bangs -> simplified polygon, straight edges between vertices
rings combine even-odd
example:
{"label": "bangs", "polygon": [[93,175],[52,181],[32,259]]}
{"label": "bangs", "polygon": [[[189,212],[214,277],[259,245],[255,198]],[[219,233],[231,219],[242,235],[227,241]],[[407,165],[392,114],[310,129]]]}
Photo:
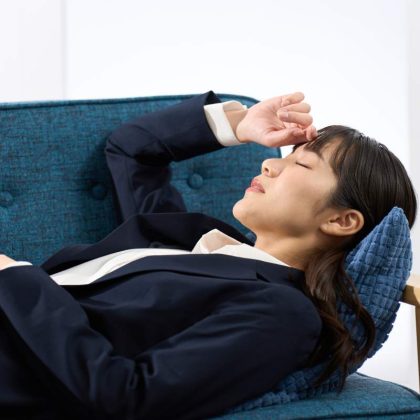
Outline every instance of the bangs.
{"label": "bangs", "polygon": [[328,163],[338,178],[340,174],[346,159],[354,157],[355,145],[367,137],[356,130],[345,126],[334,125],[322,128],[318,131],[318,135],[315,140],[306,143],[305,150],[313,152],[322,159],[327,160],[323,153],[327,147],[333,146],[333,151],[330,156]]}

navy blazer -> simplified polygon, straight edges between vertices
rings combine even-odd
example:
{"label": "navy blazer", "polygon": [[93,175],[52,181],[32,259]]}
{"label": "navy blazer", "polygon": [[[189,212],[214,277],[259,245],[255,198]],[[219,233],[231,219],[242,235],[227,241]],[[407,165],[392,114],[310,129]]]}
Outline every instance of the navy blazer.
{"label": "navy blazer", "polygon": [[49,275],[88,260],[128,248],[160,246],[191,250],[204,233],[216,228],[242,242],[253,245],[244,235],[227,223],[201,213],[188,213],[180,194],[170,183],[170,163],[224,148],[216,139],[206,120],[203,105],[220,101],[211,90],[162,110],[143,115],[119,127],[107,139],[105,155],[113,180],[121,224],[98,243],[70,245],[60,250],[40,265],[10,267],[0,271],[0,418],[15,418],[158,419],[199,419],[219,415],[238,404],[267,392],[289,373],[304,367],[320,336],[322,321],[312,301],[304,295],[299,285],[304,279],[304,273],[298,269],[257,260],[220,254],[197,254],[150,256],[131,262],[85,286],[59,286]]}

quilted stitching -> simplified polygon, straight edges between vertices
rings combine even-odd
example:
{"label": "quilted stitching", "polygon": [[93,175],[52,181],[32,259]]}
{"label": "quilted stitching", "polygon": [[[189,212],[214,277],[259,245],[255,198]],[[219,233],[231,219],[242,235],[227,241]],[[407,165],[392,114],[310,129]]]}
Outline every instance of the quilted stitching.
{"label": "quilted stitching", "polygon": [[[346,256],[345,265],[346,271],[353,279],[361,301],[373,318],[377,331],[376,340],[365,360],[373,356],[382,346],[388,337],[396,317],[402,295],[412,267],[412,253],[409,224],[407,219],[402,209],[395,206],[372,231]],[[312,397],[336,390],[339,384],[339,370],[335,371],[328,380],[316,388],[311,389],[310,384],[322,371],[327,364],[324,362],[310,368],[303,369],[292,373],[285,378],[271,391],[237,406],[226,412],[228,414],[276,404],[280,404]],[[347,309],[343,303],[338,303],[337,308],[340,316],[350,331],[355,316]],[[363,329],[359,323],[352,332],[353,339],[360,341],[363,337]],[[349,370],[349,375],[358,370],[364,361]]]}

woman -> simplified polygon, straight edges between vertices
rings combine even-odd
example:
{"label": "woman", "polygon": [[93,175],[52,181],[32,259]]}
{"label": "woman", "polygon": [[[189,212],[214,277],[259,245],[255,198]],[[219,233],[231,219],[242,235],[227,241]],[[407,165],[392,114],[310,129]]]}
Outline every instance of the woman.
{"label": "woman", "polygon": [[[202,107],[220,102],[212,91],[166,109],[144,115],[120,127],[110,135],[105,152],[116,190],[122,224],[99,243],[89,246],[72,246],[57,253],[40,266],[13,266],[13,259],[3,259],[4,269],[0,271],[0,307],[4,314],[0,351],[0,367],[4,374],[0,380],[0,409],[9,401],[39,413],[106,418],[201,418],[221,414],[224,410],[269,390],[289,373],[333,353],[327,373],[339,366],[344,372],[348,364],[366,354],[372,342],[373,326],[368,314],[361,306],[355,293],[349,293],[342,266],[343,254],[372,229],[395,204],[404,209],[412,227],[416,210],[415,196],[406,172],[397,159],[382,146],[346,127],[333,127],[321,130],[316,140],[308,143],[316,134],[301,93],[266,100],[246,110],[227,111],[227,116],[238,143],[254,141],[267,146],[298,145],[288,157],[263,161],[262,172],[233,208],[234,216],[257,235],[255,245],[230,226],[208,216],[186,212],[182,197],[170,184],[169,161],[182,159],[224,148],[210,128]],[[366,346],[355,350],[349,336],[334,312],[336,298],[346,299],[367,326]],[[104,264],[89,280],[86,274],[90,263],[123,255],[125,265],[104,272]],[[164,244],[161,254],[140,258],[154,240]],[[82,284],[67,282],[70,278],[76,271],[87,280]],[[219,230],[219,236],[208,236],[213,228]],[[210,243],[223,238],[225,246]],[[366,175],[365,163],[375,170]]]}
{"label": "woman", "polygon": [[[271,197],[255,197],[251,195],[236,203],[233,209],[234,216],[257,235],[255,246],[306,272],[302,288],[315,304],[323,320],[322,336],[308,366],[319,362],[329,354],[331,358],[325,370],[313,385],[319,385],[338,367],[342,373],[339,390],[342,390],[350,365],[364,360],[374,342],[375,334],[374,322],[360,301],[352,280],[344,270],[345,257],[388,213],[395,205],[403,209],[411,229],[416,219],[417,207],[416,193],[404,167],[397,157],[384,145],[349,127],[336,125],[320,129],[315,142],[297,144],[290,155],[283,159],[270,159],[262,163],[262,175],[257,178],[262,187],[270,192]],[[349,332],[337,316],[336,305],[338,299],[347,304],[358,316],[365,327],[366,338],[362,348],[356,348]]]}

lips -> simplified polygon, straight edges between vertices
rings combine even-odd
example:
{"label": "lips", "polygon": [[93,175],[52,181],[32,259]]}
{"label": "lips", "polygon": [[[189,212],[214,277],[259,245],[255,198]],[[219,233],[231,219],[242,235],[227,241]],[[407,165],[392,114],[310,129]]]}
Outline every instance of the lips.
{"label": "lips", "polygon": [[263,187],[259,181],[255,178],[251,181],[250,187],[253,187],[264,193],[265,191]]}

